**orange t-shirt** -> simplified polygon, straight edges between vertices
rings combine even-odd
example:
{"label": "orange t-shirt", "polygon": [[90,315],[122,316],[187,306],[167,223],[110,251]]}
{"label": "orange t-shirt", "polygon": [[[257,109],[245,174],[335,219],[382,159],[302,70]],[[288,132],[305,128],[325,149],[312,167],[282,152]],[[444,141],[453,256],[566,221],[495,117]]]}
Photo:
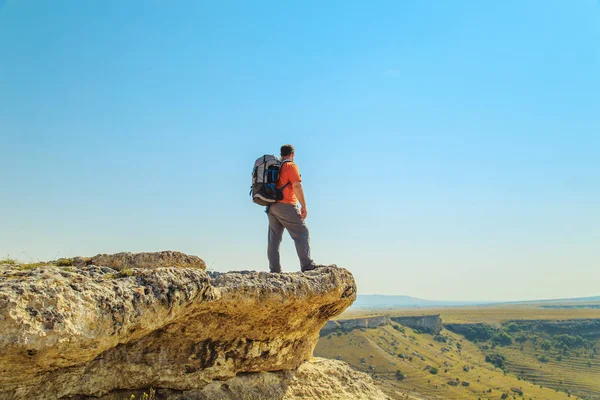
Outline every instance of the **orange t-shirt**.
{"label": "orange t-shirt", "polygon": [[279,189],[289,182],[289,183],[283,190],[283,200],[279,201],[282,203],[289,204],[296,204],[298,200],[294,193],[292,183],[297,182],[301,182],[301,176],[298,168],[296,164],[290,161],[283,163],[280,172],[280,176],[279,180],[277,184],[278,189]]}

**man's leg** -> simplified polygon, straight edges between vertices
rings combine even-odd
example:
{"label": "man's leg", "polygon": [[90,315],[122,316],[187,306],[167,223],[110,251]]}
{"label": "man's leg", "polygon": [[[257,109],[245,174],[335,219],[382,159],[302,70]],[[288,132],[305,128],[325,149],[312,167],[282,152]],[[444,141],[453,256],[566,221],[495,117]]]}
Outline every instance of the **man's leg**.
{"label": "man's leg", "polygon": [[301,217],[298,208],[294,205],[281,203],[277,203],[276,211],[277,219],[287,230],[294,241],[302,270],[310,266],[313,262],[310,255],[310,238],[309,231],[304,221]]}
{"label": "man's leg", "polygon": [[268,255],[270,271],[273,272],[281,272],[280,255],[279,251],[281,242],[283,237],[284,227],[270,209],[268,216],[269,223],[268,240],[268,244],[267,255]]}

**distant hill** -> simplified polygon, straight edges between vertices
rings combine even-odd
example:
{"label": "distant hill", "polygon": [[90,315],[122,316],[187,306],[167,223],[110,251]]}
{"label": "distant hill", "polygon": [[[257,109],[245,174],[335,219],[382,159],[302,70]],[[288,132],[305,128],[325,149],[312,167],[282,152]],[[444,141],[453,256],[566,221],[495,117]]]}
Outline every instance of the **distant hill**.
{"label": "distant hill", "polygon": [[552,299],[538,300],[526,301],[506,302],[506,304],[541,304],[554,303],[558,304],[573,303],[593,303],[600,302],[600,296],[594,296],[590,297],[568,298]]}
{"label": "distant hill", "polygon": [[474,306],[506,304],[558,304],[581,303],[595,303],[600,302],[600,296],[573,298],[551,299],[527,301],[496,302],[490,301],[486,302],[482,301],[441,301],[421,299],[408,296],[398,295],[380,295],[374,294],[372,295],[358,295],[356,300],[350,308],[377,308],[375,309],[395,308],[441,307]]}
{"label": "distant hill", "polygon": [[422,307],[450,307],[475,305],[492,304],[492,302],[483,303],[483,302],[438,301],[421,299],[408,296],[384,295],[378,295],[358,295],[356,300],[351,307],[354,308],[399,308]]}

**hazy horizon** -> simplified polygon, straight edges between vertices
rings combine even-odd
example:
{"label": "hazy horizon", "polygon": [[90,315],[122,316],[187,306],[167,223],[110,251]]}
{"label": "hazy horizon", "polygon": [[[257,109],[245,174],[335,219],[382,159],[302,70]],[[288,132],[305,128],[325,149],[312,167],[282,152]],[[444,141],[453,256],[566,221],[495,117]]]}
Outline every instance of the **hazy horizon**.
{"label": "hazy horizon", "polygon": [[[28,2],[0,0],[0,145],[3,163],[0,169],[0,255],[31,261],[104,253],[176,250],[202,257],[211,269],[221,271],[249,269],[267,271],[267,221],[263,209],[251,203],[248,193],[253,160],[265,153],[277,153],[283,143],[293,143],[306,194],[313,256],[317,263],[336,263],[354,273],[360,293],[480,301],[528,300],[596,296],[600,272],[600,6],[598,0],[475,2],[463,0],[435,2],[347,2],[257,3],[180,1],[176,3],[91,1]],[[300,270],[292,242],[287,233],[281,246],[284,273]]]}
{"label": "hazy horizon", "polygon": [[600,302],[600,295],[594,296],[575,297],[563,298],[548,298],[528,299],[524,300],[520,299],[511,299],[495,301],[480,299],[458,299],[447,301],[449,300],[438,298],[433,298],[435,299],[408,296],[400,294],[392,295],[387,295],[375,293],[360,293],[359,296],[367,297],[370,296],[393,297],[404,297],[416,300],[421,300],[430,302],[441,303],[447,302],[450,303],[471,303],[480,305],[484,303],[497,304],[499,303],[504,304],[527,302],[566,301],[579,300],[587,301],[586,299],[590,299],[589,301],[596,302]]}

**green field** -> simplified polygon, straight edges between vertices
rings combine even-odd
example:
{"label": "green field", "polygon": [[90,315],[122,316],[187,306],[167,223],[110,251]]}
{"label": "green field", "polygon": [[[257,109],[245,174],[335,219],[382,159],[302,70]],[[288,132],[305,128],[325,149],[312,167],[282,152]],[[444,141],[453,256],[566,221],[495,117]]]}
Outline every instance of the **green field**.
{"label": "green field", "polygon": [[[422,399],[494,399],[511,398],[534,399],[600,399],[600,347],[600,341],[594,335],[573,341],[578,335],[570,337],[549,334],[539,331],[545,320],[560,321],[600,318],[600,309],[543,309],[532,306],[504,307],[476,307],[429,310],[390,310],[382,314],[407,315],[440,314],[444,323],[464,324],[483,323],[496,333],[493,340],[469,340],[463,335],[443,329],[439,337],[393,323],[373,329],[365,328],[334,332],[320,338],[314,355],[322,357],[343,359],[355,368],[371,374],[379,385],[393,398],[403,398],[408,395]],[[377,315],[383,313],[377,310],[357,312],[353,310],[342,315],[340,319]],[[486,361],[486,357],[497,354],[505,358],[501,369]],[[512,343],[501,345],[494,341],[507,335]],[[535,321],[526,323],[508,325],[506,321],[525,321]],[[432,374],[430,368],[437,368],[437,374]],[[450,380],[457,382],[458,386],[449,385]],[[568,340],[569,347],[561,341]]]}

